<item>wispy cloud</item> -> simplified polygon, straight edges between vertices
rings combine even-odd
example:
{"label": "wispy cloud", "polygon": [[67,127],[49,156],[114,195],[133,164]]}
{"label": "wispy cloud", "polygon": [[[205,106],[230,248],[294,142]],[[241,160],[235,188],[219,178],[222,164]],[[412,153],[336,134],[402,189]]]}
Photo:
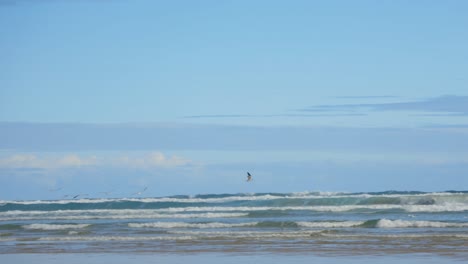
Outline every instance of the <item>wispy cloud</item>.
{"label": "wispy cloud", "polygon": [[229,115],[197,115],[185,116],[182,118],[192,119],[217,118],[221,118],[225,119],[226,118],[266,118],[289,117],[326,117],[349,116],[364,116],[367,114],[361,113],[332,113],[334,114],[326,113],[316,113],[312,114],[296,113],[291,113],[289,114],[280,114],[258,115],[240,115],[242,114],[236,115],[235,114]]}
{"label": "wispy cloud", "polygon": [[33,154],[16,154],[2,159],[0,159],[0,168],[10,168],[21,169],[25,168],[46,169],[51,169],[77,167],[96,165],[98,161],[95,156],[89,157],[84,158],[74,154],[67,155],[56,157],[43,157]]}
{"label": "wispy cloud", "polygon": [[6,157],[0,159],[0,168],[11,169],[52,169],[75,168],[94,166],[111,167],[140,168],[171,168],[191,165],[195,163],[188,159],[178,156],[167,156],[160,152],[152,152],[144,155],[134,156],[127,156],[123,155],[110,157],[103,157],[93,156],[83,157],[76,154],[71,154],[55,156],[40,154],[16,154]]}
{"label": "wispy cloud", "polygon": [[200,118],[239,118],[254,117],[258,117],[258,115],[251,115],[233,114],[224,114],[226,115],[220,114],[215,114],[211,115],[195,115],[185,116],[182,118],[191,118],[195,119]]}
{"label": "wispy cloud", "polygon": [[301,113],[273,114],[218,114],[196,115],[184,116],[183,118],[191,119],[238,118],[259,118],[296,117],[312,117],[365,116],[369,112],[397,111],[420,112],[424,112],[424,114],[418,114],[419,116],[423,115],[428,116],[464,116],[468,115],[468,96],[447,95],[420,100],[380,103],[374,102],[381,99],[385,100],[390,99],[393,101],[402,97],[387,95],[381,96],[336,96],[337,99],[368,100],[375,101],[372,103],[337,104],[315,105],[305,108],[295,110]]}
{"label": "wispy cloud", "polygon": [[141,168],[151,168],[156,167],[171,168],[192,165],[195,163],[190,160],[176,155],[170,156],[165,155],[160,152],[153,152],[141,157],[132,157],[126,156],[115,158],[112,163],[116,166],[132,167]]}
{"label": "wispy cloud", "polygon": [[308,112],[328,112],[332,111],[349,112],[353,112],[362,110],[373,111],[409,111],[428,112],[451,113],[464,115],[468,115],[468,96],[445,95],[437,97],[425,99],[426,100],[411,101],[387,103],[352,104],[319,105],[313,106],[303,109],[299,109],[299,111]]}
{"label": "wispy cloud", "polygon": [[[0,140],[0,150],[21,153],[80,153],[98,151],[122,151],[126,152],[141,151],[149,153],[156,149],[166,153],[173,151],[200,150],[341,150],[364,151],[368,150],[417,151],[466,151],[468,144],[468,133],[461,133],[442,128],[438,129],[425,127],[417,128],[392,128],[386,127],[376,128],[354,127],[281,126],[247,126],[195,124],[78,124],[0,123]],[[175,163],[171,158],[165,156],[165,160]]]}
{"label": "wispy cloud", "polygon": [[392,99],[399,98],[398,96],[386,95],[370,95],[366,96],[336,96],[333,98],[346,99]]}

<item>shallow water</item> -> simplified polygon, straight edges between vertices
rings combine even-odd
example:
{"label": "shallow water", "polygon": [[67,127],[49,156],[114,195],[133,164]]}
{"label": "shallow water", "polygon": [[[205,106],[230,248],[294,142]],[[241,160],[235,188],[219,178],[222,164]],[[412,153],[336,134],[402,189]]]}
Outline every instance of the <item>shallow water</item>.
{"label": "shallow water", "polygon": [[186,253],[287,254],[322,256],[394,256],[424,254],[450,259],[468,259],[468,192],[425,193],[421,192],[341,193],[304,192],[300,193],[222,194],[149,198],[132,198],[20,201],[0,201],[0,254],[37,253],[133,253],[174,254]]}
{"label": "shallow water", "polygon": [[65,263],[70,264],[83,264],[81,263],[94,264],[111,263],[115,264],[132,263],[138,263],[142,264],[153,263],[178,264],[191,263],[217,264],[222,263],[228,264],[249,263],[263,264],[290,263],[303,264],[301,263],[332,264],[338,263],[361,264],[371,263],[374,264],[391,264],[398,262],[408,264],[453,264],[464,263],[462,260],[422,254],[379,256],[317,256],[309,254],[305,255],[277,254],[265,254],[261,255],[255,254],[246,255],[232,254],[215,254],[211,253],[185,254],[136,254],[131,254],[6,254],[0,255],[0,260],[4,263],[16,263],[59,264]]}

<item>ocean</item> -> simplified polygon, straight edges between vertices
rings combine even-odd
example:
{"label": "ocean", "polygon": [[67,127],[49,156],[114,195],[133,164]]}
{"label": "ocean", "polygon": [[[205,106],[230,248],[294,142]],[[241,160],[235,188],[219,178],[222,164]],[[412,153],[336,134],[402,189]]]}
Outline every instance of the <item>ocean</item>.
{"label": "ocean", "polygon": [[424,192],[403,192],[389,191],[369,193],[344,193],[322,192],[234,194],[207,194],[191,196],[184,195],[152,198],[112,198],[18,201],[0,201],[0,254],[47,253],[193,253],[202,252],[206,253],[277,254],[313,254],[317,256],[338,256],[427,254],[468,261],[468,191]]}

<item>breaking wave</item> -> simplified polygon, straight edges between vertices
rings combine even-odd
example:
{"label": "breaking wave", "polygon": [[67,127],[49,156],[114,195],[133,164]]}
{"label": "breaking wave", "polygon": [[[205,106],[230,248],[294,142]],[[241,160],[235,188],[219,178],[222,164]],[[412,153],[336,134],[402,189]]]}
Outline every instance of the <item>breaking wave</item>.
{"label": "breaking wave", "polygon": [[468,204],[468,192],[446,192],[434,193],[412,192],[390,192],[372,193],[335,193],[315,192],[293,193],[285,194],[277,193],[255,194],[236,194],[184,196],[152,198],[119,198],[93,199],[89,198],[83,199],[49,200],[21,201],[0,201],[0,211],[23,210],[68,210],[105,209],[130,209],[134,208],[149,209],[158,209],[176,207],[218,205],[221,204],[231,204],[235,206],[242,204],[252,206],[269,206],[273,207],[278,206],[323,206],[370,205],[415,205],[436,205],[457,204]]}
{"label": "breaking wave", "polygon": [[[392,250],[413,248],[426,250],[428,245],[434,245],[430,250],[438,249],[440,245],[452,252],[466,251],[464,246],[468,240],[468,192],[443,192],[437,193],[388,191],[379,193],[348,193],[326,192],[240,194],[213,194],[190,196],[177,196],[153,198],[84,199],[49,201],[0,201],[0,253],[19,253],[22,249],[34,252],[60,252],[67,249],[76,252],[91,252],[95,250],[102,252],[127,250],[131,252],[142,250],[173,250],[179,252],[186,250],[230,250],[234,248],[251,252],[258,245],[276,250],[280,248],[301,250],[339,248],[353,246],[371,251],[377,247]],[[25,246],[17,247],[18,242]]]}
{"label": "breaking wave", "polygon": [[25,229],[30,229],[49,230],[55,230],[74,229],[79,229],[88,227],[91,224],[30,224],[28,225],[23,225],[22,227]]}
{"label": "breaking wave", "polygon": [[468,223],[456,223],[450,222],[428,221],[417,221],[397,220],[381,219],[376,222],[375,227],[380,228],[452,228],[450,227],[459,228],[468,227]]}
{"label": "breaking wave", "polygon": [[237,223],[239,224],[231,223],[222,223],[218,222],[204,223],[196,223],[176,222],[156,222],[152,223],[129,223],[128,226],[134,228],[225,228],[242,227],[253,226],[257,225],[257,222],[243,223]]}

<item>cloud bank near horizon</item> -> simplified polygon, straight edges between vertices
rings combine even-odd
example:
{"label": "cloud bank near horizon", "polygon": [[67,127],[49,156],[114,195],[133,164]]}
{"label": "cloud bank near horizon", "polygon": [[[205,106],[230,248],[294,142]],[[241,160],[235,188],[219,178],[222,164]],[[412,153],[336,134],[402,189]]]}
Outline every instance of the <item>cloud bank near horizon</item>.
{"label": "cloud bank near horizon", "polygon": [[379,112],[386,111],[412,111],[425,112],[448,113],[466,116],[468,115],[468,96],[448,95],[436,97],[415,101],[408,101],[388,103],[378,103],[356,104],[346,104],[324,105],[320,105],[312,106],[307,108],[299,109],[299,111],[306,112],[333,112],[338,111],[351,112],[363,110]]}
{"label": "cloud bank near horizon", "polygon": [[393,101],[397,100],[400,102],[372,103],[338,104],[333,104],[315,105],[291,111],[294,113],[278,114],[210,114],[192,115],[182,116],[186,119],[202,119],[225,118],[267,118],[290,117],[325,117],[366,116],[370,112],[422,112],[422,115],[446,116],[468,116],[468,96],[452,95],[446,95],[418,100],[408,100],[402,101],[402,97],[386,95],[388,96],[336,96],[335,99],[358,100],[370,100],[375,101],[383,99]]}
{"label": "cloud bank near horizon", "polygon": [[166,155],[161,152],[152,152],[142,155],[117,155],[109,157],[97,156],[98,155],[86,156],[77,154],[51,155],[50,153],[46,154],[42,153],[38,154],[24,153],[14,154],[0,158],[0,169],[37,169],[41,170],[62,169],[73,168],[96,167],[119,167],[139,169],[164,168],[172,168],[196,165],[193,161],[186,158],[174,155],[170,156]]}
{"label": "cloud bank near horizon", "polygon": [[234,151],[303,150],[326,151],[357,151],[361,152],[378,151],[384,152],[389,151],[403,152],[420,151],[465,152],[468,148],[468,129],[464,127],[382,128],[321,127],[291,126],[240,126],[218,125],[184,124],[82,124],[60,123],[51,124],[35,123],[0,123],[0,138],[6,139],[0,141],[0,150],[22,152],[47,151],[66,152],[89,151],[152,151],[156,149],[161,151],[176,150],[219,150]]}

